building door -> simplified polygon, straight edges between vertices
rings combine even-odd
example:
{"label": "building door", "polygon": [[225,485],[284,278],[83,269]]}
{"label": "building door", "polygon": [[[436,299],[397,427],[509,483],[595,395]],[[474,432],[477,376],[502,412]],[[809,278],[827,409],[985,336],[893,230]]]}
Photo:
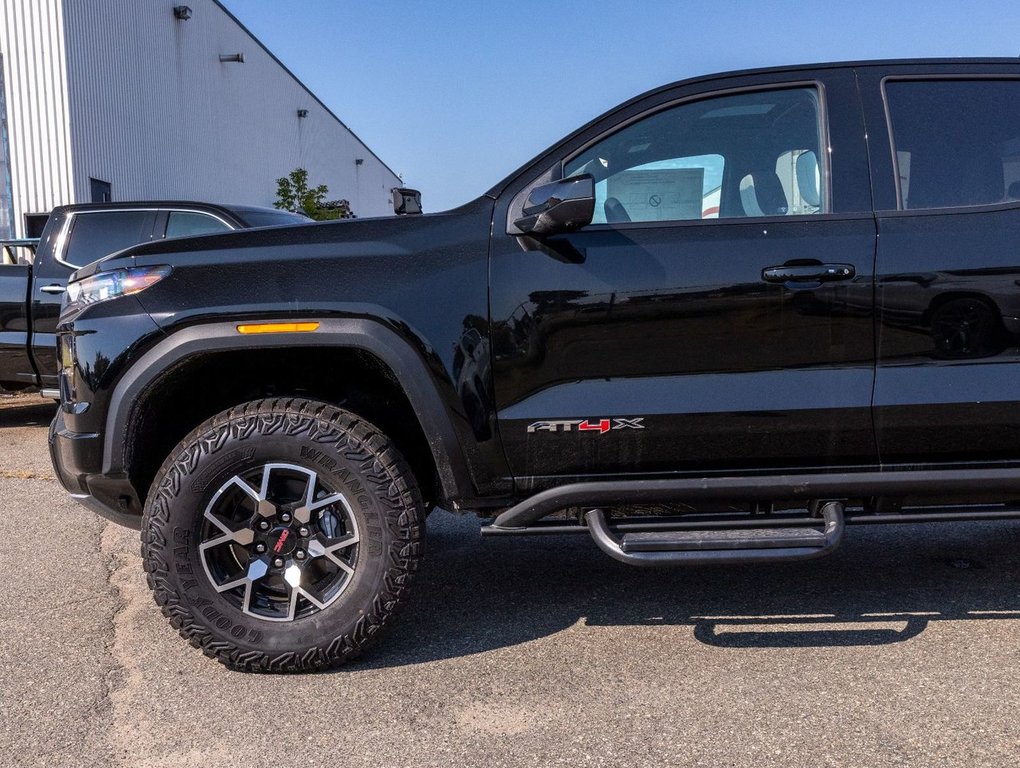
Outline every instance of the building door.
{"label": "building door", "polygon": [[112,187],[111,183],[90,177],[91,202],[96,203],[112,202]]}

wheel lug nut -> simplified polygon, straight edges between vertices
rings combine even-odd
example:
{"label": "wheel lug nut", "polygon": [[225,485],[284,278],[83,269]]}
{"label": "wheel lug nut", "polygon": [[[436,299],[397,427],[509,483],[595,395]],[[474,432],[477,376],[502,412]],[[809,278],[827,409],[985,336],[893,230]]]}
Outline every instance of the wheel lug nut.
{"label": "wheel lug nut", "polygon": [[285,523],[289,523],[292,518],[291,514],[287,512],[283,512],[280,516],[281,521]]}
{"label": "wheel lug nut", "polygon": [[259,530],[263,531],[267,531],[270,527],[270,523],[265,520],[261,520],[258,524]]}
{"label": "wheel lug nut", "polygon": [[296,559],[301,560],[305,559],[306,555],[304,550],[299,549],[295,551],[294,555]]}
{"label": "wheel lug nut", "polygon": [[259,554],[265,553],[266,549],[266,545],[260,542],[255,547],[255,551]]}
{"label": "wheel lug nut", "polygon": [[283,558],[278,557],[274,559],[272,563],[274,567],[279,568],[283,567],[284,563]]}
{"label": "wheel lug nut", "polygon": [[306,527],[301,527],[298,532],[300,537],[308,537],[310,532],[308,528]]}

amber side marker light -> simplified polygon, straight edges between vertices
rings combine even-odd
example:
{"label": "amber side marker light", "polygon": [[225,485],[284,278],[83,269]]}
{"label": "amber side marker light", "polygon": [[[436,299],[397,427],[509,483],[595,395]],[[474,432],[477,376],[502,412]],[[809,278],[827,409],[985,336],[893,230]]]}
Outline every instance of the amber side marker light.
{"label": "amber side marker light", "polygon": [[320,322],[295,322],[293,323],[269,323],[243,324],[237,326],[237,331],[242,334],[259,334],[282,333],[305,332],[314,332],[320,327]]}

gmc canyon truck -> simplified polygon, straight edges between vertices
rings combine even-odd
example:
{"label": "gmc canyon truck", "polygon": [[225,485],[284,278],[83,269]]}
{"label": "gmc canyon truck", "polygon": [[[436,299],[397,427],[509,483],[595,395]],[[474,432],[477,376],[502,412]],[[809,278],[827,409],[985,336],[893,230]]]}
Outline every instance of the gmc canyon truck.
{"label": "gmc canyon truck", "polygon": [[31,252],[21,248],[17,259],[7,258],[0,266],[0,387],[7,389],[42,388],[45,394],[56,395],[57,373],[55,330],[67,279],[74,270],[104,256],[132,245],[151,240],[233,230],[240,228],[307,222],[307,217],[276,209],[176,201],[130,202],[68,205],[55,208],[49,216],[32,258],[24,255]]}
{"label": "gmc canyon truck", "polygon": [[61,406],[49,436],[55,471],[76,500],[113,520],[140,528],[148,584],[173,627],[198,648],[235,669],[309,671],[353,658],[390,624],[424,555],[425,513],[433,507],[478,513],[484,535],[584,534],[613,559],[639,566],[783,562],[821,557],[838,548],[852,524],[1020,518],[1020,61],[1005,59],[870,62],[749,71],[682,81],[639,96],[584,126],[463,207],[441,214],[268,229],[141,245],[78,271],[70,283],[58,330]]}

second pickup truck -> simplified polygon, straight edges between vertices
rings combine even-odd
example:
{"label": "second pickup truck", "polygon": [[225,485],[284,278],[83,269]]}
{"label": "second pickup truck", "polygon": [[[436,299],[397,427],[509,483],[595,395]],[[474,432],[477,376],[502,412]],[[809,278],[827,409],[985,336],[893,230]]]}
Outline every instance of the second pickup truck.
{"label": "second pickup truck", "polygon": [[18,264],[0,264],[0,387],[13,390],[32,388],[53,389],[58,381],[54,333],[67,280],[72,271],[109,254],[140,243],[166,238],[206,234],[245,228],[308,222],[305,216],[275,209],[173,201],[133,202],[67,205],[53,209],[40,239],[34,259],[24,259]]}

